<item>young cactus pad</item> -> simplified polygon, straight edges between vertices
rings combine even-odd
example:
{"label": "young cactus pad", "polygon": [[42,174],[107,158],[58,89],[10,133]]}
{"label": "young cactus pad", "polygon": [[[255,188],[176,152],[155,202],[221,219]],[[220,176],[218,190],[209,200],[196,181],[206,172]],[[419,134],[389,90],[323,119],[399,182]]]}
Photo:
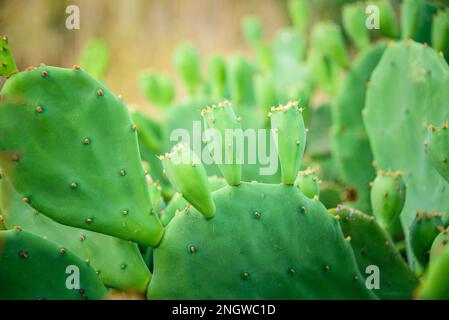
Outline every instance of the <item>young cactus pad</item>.
{"label": "young cactus pad", "polygon": [[[14,300],[18,299],[29,300],[51,300],[60,299],[67,300],[104,299],[108,291],[103,285],[92,267],[68,250],[18,227],[13,230],[0,231],[0,300]],[[75,272],[78,272],[79,287],[77,288]]]}
{"label": "young cactus pad", "polygon": [[320,189],[319,184],[321,183],[314,169],[307,169],[307,170],[299,172],[295,183],[304,195],[311,199],[319,199]]}
{"label": "young cactus pad", "polygon": [[[244,156],[242,145],[238,144],[237,138],[238,137],[231,132],[239,131],[243,134],[240,122],[231,106],[229,102],[226,102],[203,109],[201,113],[203,117],[206,134],[211,129],[220,134],[221,139],[220,143],[221,147],[220,150],[209,149],[212,157],[222,155],[215,161],[219,167],[224,177],[230,185],[237,185],[240,183],[242,174],[241,164]],[[212,135],[209,138],[207,135],[206,139],[218,139]]]}
{"label": "young cactus pad", "polygon": [[433,126],[429,126],[429,135],[427,147],[428,154],[430,159],[433,166],[444,179],[449,182],[449,124],[446,122],[441,128],[437,128]]}
{"label": "young cactus pad", "polygon": [[385,172],[379,169],[377,176],[371,185],[371,204],[374,216],[376,217],[381,227],[389,233],[393,238],[402,232],[400,219],[400,215],[405,203],[406,195],[405,183],[403,181],[401,172]]}
{"label": "young cactus pad", "polygon": [[7,77],[17,72],[17,68],[15,62],[15,61],[11,52],[9,44],[8,39],[6,36],[2,36],[1,38],[0,36],[0,76],[4,76]]}
{"label": "young cactus pad", "polygon": [[[171,162],[180,157],[177,150],[172,156],[163,158],[170,180],[177,185],[182,182],[180,189],[186,199],[191,199],[192,208],[181,211],[168,224],[163,239],[158,247],[154,249],[154,272],[146,296],[151,299],[328,299],[337,298],[368,299],[377,297],[364,286],[348,241],[344,239],[336,219],[329,215],[323,205],[317,200],[308,199],[293,185],[279,184],[275,185],[241,182],[238,186],[228,185],[212,193],[200,164],[175,165]],[[282,121],[277,123],[282,131],[296,132],[298,125],[296,121]],[[205,214],[204,205],[207,199],[209,209],[214,203],[215,213],[212,217]],[[281,112],[283,116],[298,120],[295,116]],[[297,168],[297,162],[285,162],[293,167]],[[171,268],[176,265],[176,272]],[[199,198],[203,203],[197,204]],[[288,112],[296,111],[290,108]]]}
{"label": "young cactus pad", "polygon": [[[424,276],[423,282],[418,291],[417,298],[421,299],[436,300],[449,300],[449,286],[447,274],[449,267],[449,245],[442,245],[437,255],[432,256],[428,267]],[[439,237],[443,235],[443,239],[442,240],[447,242],[447,231],[441,233],[434,241],[440,240]]]}
{"label": "young cactus pad", "polygon": [[281,173],[282,183],[291,185],[295,182],[297,174],[299,170],[304,152],[306,141],[306,132],[302,115],[303,108],[298,108],[298,102],[289,102],[286,106],[272,107],[270,114],[271,120],[271,126],[275,136],[281,167]]}
{"label": "young cactus pad", "polygon": [[420,212],[418,211],[414,220],[410,228],[410,240],[412,249],[415,256],[422,266],[425,267],[429,261],[431,246],[435,239],[442,230],[444,230],[443,222],[441,218],[441,213],[434,213]]}
{"label": "young cactus pad", "polygon": [[182,193],[184,198],[190,202],[195,207],[206,217],[209,218],[213,216],[215,212],[215,206],[211,196],[211,192],[207,183],[207,174],[204,167],[196,155],[191,151],[187,145],[179,144],[173,148],[173,152],[160,156],[165,171],[170,181],[177,190]]}
{"label": "young cactus pad", "polygon": [[140,159],[136,131],[124,103],[104,86],[78,67],[64,69],[42,65],[14,75],[7,80],[1,91],[3,98],[0,108],[0,163],[4,172],[24,201],[40,212],[60,223],[102,233],[148,245],[157,245],[163,235],[163,228],[158,218],[152,211],[145,174]]}
{"label": "young cactus pad", "polygon": [[342,19],[343,25],[345,30],[348,34],[357,47],[361,49],[367,46],[370,42],[370,36],[367,28],[366,27],[366,16],[365,12],[366,6],[365,4],[358,2],[360,3],[353,3],[347,4],[343,7],[342,14]]}

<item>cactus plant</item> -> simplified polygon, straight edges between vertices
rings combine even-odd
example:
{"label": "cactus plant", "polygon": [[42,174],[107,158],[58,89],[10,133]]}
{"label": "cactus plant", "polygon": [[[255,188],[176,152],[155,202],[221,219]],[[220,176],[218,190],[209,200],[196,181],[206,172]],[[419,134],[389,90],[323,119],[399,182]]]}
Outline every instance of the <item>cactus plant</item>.
{"label": "cactus plant", "polygon": [[441,213],[436,212],[432,213],[422,212],[418,211],[414,220],[410,228],[410,236],[411,246],[413,250],[415,256],[421,265],[425,267],[429,261],[431,248],[432,244],[439,233],[444,229],[443,222],[441,218]]}
{"label": "cactus plant", "polygon": [[[293,184],[296,174],[292,177],[290,173],[295,171],[302,156],[303,146],[297,143],[297,139],[305,135],[300,112],[295,104],[273,110],[272,125],[279,130],[278,143],[284,184],[278,185],[242,182],[235,187],[232,179],[226,179],[232,184],[211,193],[201,163],[193,162],[195,158],[185,145],[162,158],[170,178],[194,207],[178,214],[172,219],[160,244],[154,251],[154,275],[150,283],[147,295],[150,299],[181,298],[243,298],[247,299],[264,298],[330,298],[334,297],[375,298],[373,294],[364,287],[349,244],[343,237],[337,221],[326,213],[324,206],[317,200],[307,199]],[[177,265],[177,273],[171,272],[165,265]],[[263,254],[257,249],[264,247]],[[239,170],[239,166],[233,166],[234,170]],[[222,252],[228,253],[224,259]],[[279,249],[284,253],[280,256]]]}
{"label": "cactus plant", "polygon": [[295,183],[303,194],[309,198],[314,199],[318,199],[320,194],[320,189],[319,185],[321,182],[316,174],[316,170],[310,168],[299,172]]}
{"label": "cactus plant", "polygon": [[373,213],[382,228],[388,232],[393,239],[401,238],[402,230],[400,219],[400,215],[405,203],[406,195],[406,191],[401,172],[385,172],[379,169],[378,173],[371,186],[371,200]]}

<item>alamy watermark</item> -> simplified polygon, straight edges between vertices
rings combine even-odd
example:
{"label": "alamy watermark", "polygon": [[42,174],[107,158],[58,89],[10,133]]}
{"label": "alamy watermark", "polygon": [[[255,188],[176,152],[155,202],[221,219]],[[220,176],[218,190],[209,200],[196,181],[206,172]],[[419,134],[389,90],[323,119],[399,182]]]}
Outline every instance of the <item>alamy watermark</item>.
{"label": "alamy watermark", "polygon": [[67,279],[66,277],[65,285],[68,290],[79,290],[80,288],[80,271],[78,266],[74,265],[70,265],[66,267],[65,273],[68,274]]}
{"label": "alamy watermark", "polygon": [[68,30],[79,30],[80,28],[80,10],[78,6],[76,5],[70,5],[66,7],[65,13],[69,15],[66,18],[65,25]]}
{"label": "alamy watermark", "polygon": [[[205,128],[203,131],[202,121],[193,121],[191,133],[187,129],[179,128],[172,131],[170,135],[170,142],[174,142],[178,145],[189,146],[196,156],[191,159],[187,153],[182,157],[173,158],[174,162],[179,161],[197,164],[200,162],[207,165],[214,163],[217,164],[259,164],[259,175],[274,175],[278,169],[278,155],[276,147],[277,143],[276,132],[271,129],[225,129],[224,134],[215,128]],[[183,148],[177,148],[178,151]]]}

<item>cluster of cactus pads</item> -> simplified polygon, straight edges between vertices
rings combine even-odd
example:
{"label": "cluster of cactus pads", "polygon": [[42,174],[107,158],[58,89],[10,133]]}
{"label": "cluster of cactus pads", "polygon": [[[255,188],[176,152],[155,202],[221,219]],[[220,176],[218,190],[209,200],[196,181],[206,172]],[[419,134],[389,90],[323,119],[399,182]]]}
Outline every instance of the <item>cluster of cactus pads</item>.
{"label": "cluster of cactus pads", "polygon": [[[208,76],[202,74],[199,52],[192,44],[182,44],[174,55],[174,64],[189,97],[178,102],[171,77],[145,72],[137,78],[143,94],[160,115],[153,118],[140,111],[129,112],[124,100],[99,81],[108,69],[109,53],[106,43],[98,39],[90,41],[81,54],[79,64],[67,69],[42,65],[19,72],[6,37],[0,39],[0,75],[5,79],[0,96],[0,299],[108,299],[118,292],[134,293],[149,299],[449,299],[449,199],[449,64],[449,11],[442,4],[418,0],[403,0],[400,24],[396,19],[396,10],[388,0],[374,0],[380,11],[380,29],[373,34],[365,28],[365,3],[359,2],[343,6],[342,19],[345,32],[335,22],[323,21],[310,25],[311,2],[304,0],[291,0],[287,6],[294,26],[282,30],[271,44],[264,40],[261,21],[251,16],[243,22],[243,34],[254,55],[253,61],[239,54],[230,57],[214,56],[208,62]],[[268,153],[275,153],[278,169],[269,176],[261,174],[262,161],[239,163],[239,142],[221,143],[218,150],[208,129],[225,138],[227,130],[258,130]],[[178,143],[169,137],[175,129],[184,129],[195,138],[195,123],[200,123],[200,141]],[[354,43],[356,58],[347,47],[345,34]],[[205,152],[215,163],[202,163]],[[200,144],[203,154],[196,154],[195,143]],[[247,160],[249,143],[244,143],[244,155]],[[256,154],[263,149],[257,140]]]}

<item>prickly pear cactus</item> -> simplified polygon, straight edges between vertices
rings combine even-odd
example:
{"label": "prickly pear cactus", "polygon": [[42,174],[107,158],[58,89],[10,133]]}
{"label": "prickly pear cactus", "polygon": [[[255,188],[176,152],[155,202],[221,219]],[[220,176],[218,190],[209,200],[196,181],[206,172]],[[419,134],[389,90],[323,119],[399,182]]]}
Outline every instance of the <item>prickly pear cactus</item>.
{"label": "prickly pear cactus", "polygon": [[432,244],[439,233],[444,230],[443,222],[441,218],[441,213],[435,213],[420,212],[418,211],[414,220],[410,228],[410,240],[412,249],[415,256],[421,265],[424,267],[426,266],[429,260],[431,248]]}
{"label": "prickly pear cactus", "polygon": [[373,213],[382,228],[388,232],[394,239],[400,238],[402,235],[402,229],[400,219],[400,215],[404,206],[406,195],[406,189],[403,181],[401,172],[394,172],[379,170],[377,175],[371,185],[371,201]]}
{"label": "prickly pear cactus", "polygon": [[[107,290],[103,285],[92,267],[67,249],[17,227],[13,230],[0,231],[0,300],[58,300],[62,299],[67,300],[104,299],[107,294]],[[79,281],[79,288],[76,288],[77,282],[74,278],[77,274]]]}
{"label": "prickly pear cactus", "polygon": [[329,210],[340,222],[344,235],[350,243],[354,252],[362,274],[366,275],[367,280],[372,271],[372,266],[378,267],[379,274],[379,279],[378,288],[374,287],[373,291],[382,299],[410,299],[418,283],[416,278],[402,257],[389,236],[376,222],[376,218],[365,214],[357,210],[339,205],[336,209]]}
{"label": "prickly pear cactus", "polygon": [[3,98],[0,108],[0,163],[4,172],[24,201],[40,212],[60,223],[102,233],[148,245],[156,245],[162,236],[163,230],[157,216],[152,211],[145,174],[140,161],[135,128],[123,102],[104,86],[77,66],[70,70],[42,65],[14,75],[7,80],[1,91]]}
{"label": "prickly pear cactus", "polygon": [[298,31],[304,34],[307,28],[310,21],[310,17],[311,5],[308,0],[288,0],[288,12],[294,26]]}
{"label": "prickly pear cactus", "polygon": [[431,38],[432,46],[437,52],[441,52],[445,57],[448,62],[449,60],[449,9],[439,11],[433,18],[433,21],[431,33]]}
{"label": "prickly pear cactus", "polygon": [[375,177],[375,171],[372,166],[373,158],[369,139],[363,122],[362,111],[365,106],[365,101],[367,89],[371,75],[381,58],[386,48],[386,44],[380,43],[361,52],[352,64],[348,74],[337,97],[332,113],[333,125],[331,131],[331,139],[332,153],[335,158],[341,175],[346,185],[356,191],[356,202],[355,206],[364,211],[370,212],[369,189],[369,182]]}
{"label": "prickly pear cactus", "polygon": [[431,29],[433,17],[436,12],[438,4],[435,2],[420,0],[404,0],[401,9],[401,33],[402,39],[412,39],[418,42],[425,43],[431,43]]}
{"label": "prickly pear cactus", "polygon": [[29,232],[54,242],[69,250],[94,268],[103,283],[109,287],[124,290],[137,291],[143,293],[150,279],[150,274],[144,263],[136,244],[124,240],[85,230],[62,225],[54,221],[32,208],[27,204],[23,202],[21,197],[11,186],[4,176],[0,179],[0,210],[3,223],[9,230],[17,226]]}
{"label": "prickly pear cactus", "polygon": [[373,3],[379,8],[379,30],[380,34],[386,37],[393,38],[397,38],[399,35],[399,25],[397,21],[396,16],[393,5],[392,6],[391,0],[378,0]]}
{"label": "prickly pear cactus", "polygon": [[311,199],[318,199],[320,194],[320,189],[319,185],[321,182],[318,177],[314,169],[309,168],[309,169],[299,172],[295,184],[304,195]]}
{"label": "prickly pear cactus", "polygon": [[344,28],[347,33],[351,39],[359,49],[365,48],[370,42],[370,36],[367,28],[366,27],[366,5],[362,3],[352,3],[344,5],[342,12],[342,20]]}
{"label": "prickly pear cactus", "polygon": [[9,44],[8,39],[5,35],[0,38],[0,76],[8,77],[13,74],[17,72],[17,69],[15,61],[11,52],[11,50]]}
{"label": "prickly pear cactus", "polygon": [[449,157],[448,150],[449,144],[449,126],[447,122],[440,128],[438,128],[431,126],[429,128],[429,135],[427,147],[428,154],[431,162],[433,166],[444,179],[449,182],[449,163],[448,165]]}
{"label": "prickly pear cactus", "polygon": [[439,228],[443,230],[437,235],[432,244],[430,251],[430,255],[429,257],[430,263],[436,259],[444,250],[444,249],[449,242],[449,228],[445,228],[447,229]]}
{"label": "prickly pear cactus", "polygon": [[175,92],[174,85],[172,79],[167,75],[158,75],[146,72],[139,75],[139,86],[141,91],[148,101],[152,102],[155,106],[161,108],[165,108],[169,106],[174,100]]}
{"label": "prickly pear cactus", "polygon": [[364,111],[364,120],[377,166],[386,170],[402,171],[404,180],[407,185],[407,197],[401,218],[406,234],[417,211],[434,211],[447,212],[449,208],[449,190],[446,182],[433,167],[425,151],[425,145],[427,138],[427,125],[441,126],[449,117],[449,68],[444,58],[431,48],[411,41],[390,44],[372,75],[366,101],[366,107]]}
{"label": "prickly pear cactus", "polygon": [[[281,166],[283,170],[283,184],[277,185],[262,184],[257,182],[235,184],[234,176],[224,175],[229,185],[211,193],[205,175],[205,169],[190,150],[183,145],[164,157],[163,163],[169,178],[193,207],[176,215],[167,226],[165,235],[159,246],[154,249],[154,273],[146,295],[151,299],[183,298],[188,299],[262,299],[266,298],[301,299],[317,299],[344,298],[365,299],[376,298],[364,285],[348,241],[344,239],[336,219],[328,215],[323,205],[317,200],[308,199],[293,184],[297,174],[291,175],[302,156],[305,132],[301,124],[301,114],[294,104],[272,111],[272,127],[278,128],[278,145],[281,150]],[[239,166],[229,162],[227,171],[239,170]],[[174,266],[178,269],[175,273],[167,266]],[[227,117],[217,117],[217,122]]]}
{"label": "prickly pear cactus", "polygon": [[315,50],[319,49],[324,55],[331,59],[341,67],[344,68],[348,68],[349,66],[348,54],[346,48],[343,36],[341,30],[339,26],[330,22],[321,22],[314,25],[312,32],[312,46]]}
{"label": "prickly pear cactus", "polygon": [[449,267],[449,246],[446,245],[448,240],[447,237],[447,230],[441,233],[435,240],[431,250],[436,250],[432,256],[421,285],[417,293],[417,298],[431,300],[449,300],[449,285],[447,275],[447,271]]}

